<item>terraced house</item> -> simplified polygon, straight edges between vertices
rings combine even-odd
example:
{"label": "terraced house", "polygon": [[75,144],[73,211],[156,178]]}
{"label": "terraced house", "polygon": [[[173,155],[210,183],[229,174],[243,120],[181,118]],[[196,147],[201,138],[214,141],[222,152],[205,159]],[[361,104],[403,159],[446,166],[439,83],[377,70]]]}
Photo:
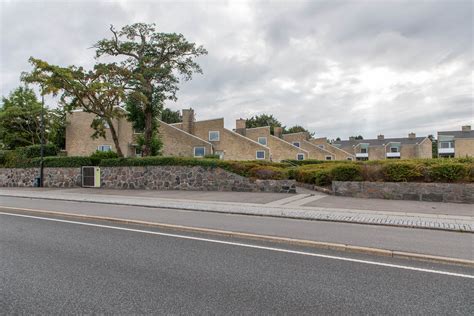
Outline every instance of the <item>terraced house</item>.
{"label": "terraced house", "polygon": [[357,140],[354,138],[347,140],[334,142],[332,145],[354,155],[357,160],[371,160],[396,159],[432,158],[432,141],[427,137],[417,137],[415,133],[411,133],[405,138],[385,138],[384,135],[378,135],[377,139],[369,139]]}
{"label": "terraced house", "polygon": [[442,131],[438,132],[438,157],[474,157],[474,131],[472,130],[470,125],[462,126],[461,131]]}

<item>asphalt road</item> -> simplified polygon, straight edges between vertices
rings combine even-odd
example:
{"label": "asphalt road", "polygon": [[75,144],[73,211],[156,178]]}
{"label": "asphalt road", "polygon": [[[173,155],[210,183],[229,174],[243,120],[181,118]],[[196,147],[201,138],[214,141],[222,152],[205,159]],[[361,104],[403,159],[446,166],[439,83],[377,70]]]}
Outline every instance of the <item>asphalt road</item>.
{"label": "asphalt road", "polygon": [[[354,256],[342,257],[336,252],[317,252],[313,249],[285,248],[279,251],[264,247],[275,247],[282,249],[284,245],[262,244],[247,241],[224,239],[203,235],[162,235],[168,233],[147,227],[121,226],[127,230],[34,218],[0,214],[0,310],[2,314],[139,313],[211,314],[317,314],[447,314],[473,315],[474,311],[472,296],[474,288],[473,269],[399,260],[374,258],[360,255],[355,258],[365,261],[348,261]],[[384,262],[398,266],[374,265],[373,262]],[[314,253],[339,257],[323,257],[310,255]],[[431,272],[415,270],[420,268],[431,269]],[[459,273],[450,276],[445,271]],[[153,231],[157,233],[146,233],[141,230]],[[306,252],[296,254],[293,250]]]}
{"label": "asphalt road", "polygon": [[369,225],[276,218],[255,216],[235,215],[193,211],[188,211],[154,208],[93,203],[6,197],[0,196],[0,211],[9,211],[8,207],[27,208],[70,213],[118,218],[213,229],[277,236],[298,239],[337,243],[402,251],[473,260],[474,256],[474,234],[431,230]]}

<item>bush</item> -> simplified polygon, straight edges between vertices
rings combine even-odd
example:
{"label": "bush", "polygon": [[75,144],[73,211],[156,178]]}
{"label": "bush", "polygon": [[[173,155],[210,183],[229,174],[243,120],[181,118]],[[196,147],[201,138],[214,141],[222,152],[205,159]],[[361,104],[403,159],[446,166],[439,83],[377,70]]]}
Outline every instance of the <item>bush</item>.
{"label": "bush", "polygon": [[424,172],[424,165],[418,164],[411,162],[393,162],[389,163],[383,164],[382,171],[385,181],[394,182],[407,182],[417,180],[421,180],[424,175],[423,170]]}
{"label": "bush", "polygon": [[[16,149],[15,149],[19,154],[21,156],[24,158],[33,158],[40,157],[41,155],[41,145],[30,145],[32,146],[20,147]],[[53,144],[45,144],[44,147],[44,157],[51,156],[57,156],[58,152],[58,148]]]}
{"label": "bush", "polygon": [[2,166],[6,168],[14,168],[29,167],[30,165],[30,159],[28,159],[19,154],[20,153],[16,150],[5,150],[4,152],[3,150]]}
{"label": "bush", "polygon": [[451,182],[458,181],[466,179],[470,172],[471,172],[466,165],[459,163],[444,163],[431,166],[429,172],[429,176],[431,180],[436,181],[447,182]]}
{"label": "bush", "polygon": [[91,160],[94,165],[98,165],[102,159],[109,159],[118,158],[118,154],[116,152],[110,151],[95,151],[90,157]]}
{"label": "bush", "polygon": [[5,164],[7,160],[8,153],[11,151],[8,150],[0,150],[0,166]]}
{"label": "bush", "polygon": [[348,164],[344,165],[338,165],[333,168],[331,168],[330,172],[332,180],[335,181],[363,181],[362,177],[361,168],[359,165],[353,164]]}
{"label": "bush", "polygon": [[205,155],[204,158],[207,159],[220,159],[220,156],[217,154],[207,154],[209,155]]}
{"label": "bush", "polygon": [[258,166],[251,168],[249,171],[250,176],[255,178],[262,179],[280,180],[289,178],[288,177],[288,173],[286,169],[276,167],[268,166]]}
{"label": "bush", "polygon": [[[92,160],[88,157],[77,157],[72,156],[68,157],[48,157],[44,158],[44,162],[43,167],[76,167],[89,166],[93,165]],[[41,158],[35,158],[31,160],[31,166],[40,166]]]}

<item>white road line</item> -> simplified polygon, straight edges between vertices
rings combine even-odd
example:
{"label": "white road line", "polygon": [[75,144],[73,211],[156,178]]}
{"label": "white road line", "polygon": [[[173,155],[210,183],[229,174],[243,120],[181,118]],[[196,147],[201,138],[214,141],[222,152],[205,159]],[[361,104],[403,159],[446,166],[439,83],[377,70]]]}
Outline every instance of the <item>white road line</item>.
{"label": "white road line", "polygon": [[320,194],[322,195],[317,195],[311,196],[298,200],[288,203],[284,206],[290,206],[292,207],[297,206],[301,206],[315,201],[326,197],[326,195],[324,195]]}
{"label": "white road line", "polygon": [[352,262],[401,269],[438,274],[465,278],[474,279],[474,275],[450,272],[438,270],[420,268],[394,264],[350,258],[299,251],[285,249],[281,248],[261,246],[249,244],[226,241],[182,235],[144,230],[105,225],[81,222],[42,217],[10,213],[0,212],[0,215],[4,215],[18,217],[30,218],[49,221],[81,225],[86,226],[105,228],[132,232],[171,237],[191,240],[208,242],[250,248],[286,253],[317,257],[336,260]]}
{"label": "white road line", "polygon": [[290,202],[297,200],[303,199],[310,196],[310,194],[299,194],[292,196],[281,199],[264,204],[267,205],[273,205],[275,206],[280,205],[284,205]]}

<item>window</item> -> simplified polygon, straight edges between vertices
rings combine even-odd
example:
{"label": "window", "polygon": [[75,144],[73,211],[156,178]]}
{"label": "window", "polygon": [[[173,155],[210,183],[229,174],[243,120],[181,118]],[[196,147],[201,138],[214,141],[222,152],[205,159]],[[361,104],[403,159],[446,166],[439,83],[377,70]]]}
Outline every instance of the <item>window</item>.
{"label": "window", "polygon": [[360,153],[367,153],[367,148],[361,148],[360,151]]}
{"label": "window", "polygon": [[205,147],[194,147],[194,157],[204,157],[205,155]]}
{"label": "window", "polygon": [[440,148],[454,148],[454,142],[450,141],[444,141],[440,142]]}
{"label": "window", "polygon": [[136,148],[135,146],[135,155],[136,157],[140,157],[142,156],[142,152],[141,148],[137,146]]}
{"label": "window", "polygon": [[263,144],[261,145],[267,146],[267,138],[265,137],[258,137],[258,143]]}
{"label": "window", "polygon": [[209,131],[209,141],[219,141],[220,139],[220,135],[219,131]]}
{"label": "window", "polygon": [[300,142],[293,142],[293,145],[297,147],[300,147]]}
{"label": "window", "polygon": [[110,145],[99,145],[97,149],[98,151],[105,152],[111,151],[112,149]]}
{"label": "window", "polygon": [[397,147],[391,147],[390,150],[391,153],[398,153],[399,152],[399,148]]}
{"label": "window", "polygon": [[304,160],[305,155],[302,153],[298,153],[297,156],[297,160]]}
{"label": "window", "polygon": [[325,146],[321,144],[322,145],[318,145],[319,148],[324,149],[325,147]]}
{"label": "window", "polygon": [[332,160],[332,156],[327,156],[326,155],[325,160]]}
{"label": "window", "polygon": [[224,151],[215,151],[215,155],[218,155],[220,160],[224,159]]}
{"label": "window", "polygon": [[265,151],[256,151],[256,159],[262,160],[260,159],[265,159]]}

